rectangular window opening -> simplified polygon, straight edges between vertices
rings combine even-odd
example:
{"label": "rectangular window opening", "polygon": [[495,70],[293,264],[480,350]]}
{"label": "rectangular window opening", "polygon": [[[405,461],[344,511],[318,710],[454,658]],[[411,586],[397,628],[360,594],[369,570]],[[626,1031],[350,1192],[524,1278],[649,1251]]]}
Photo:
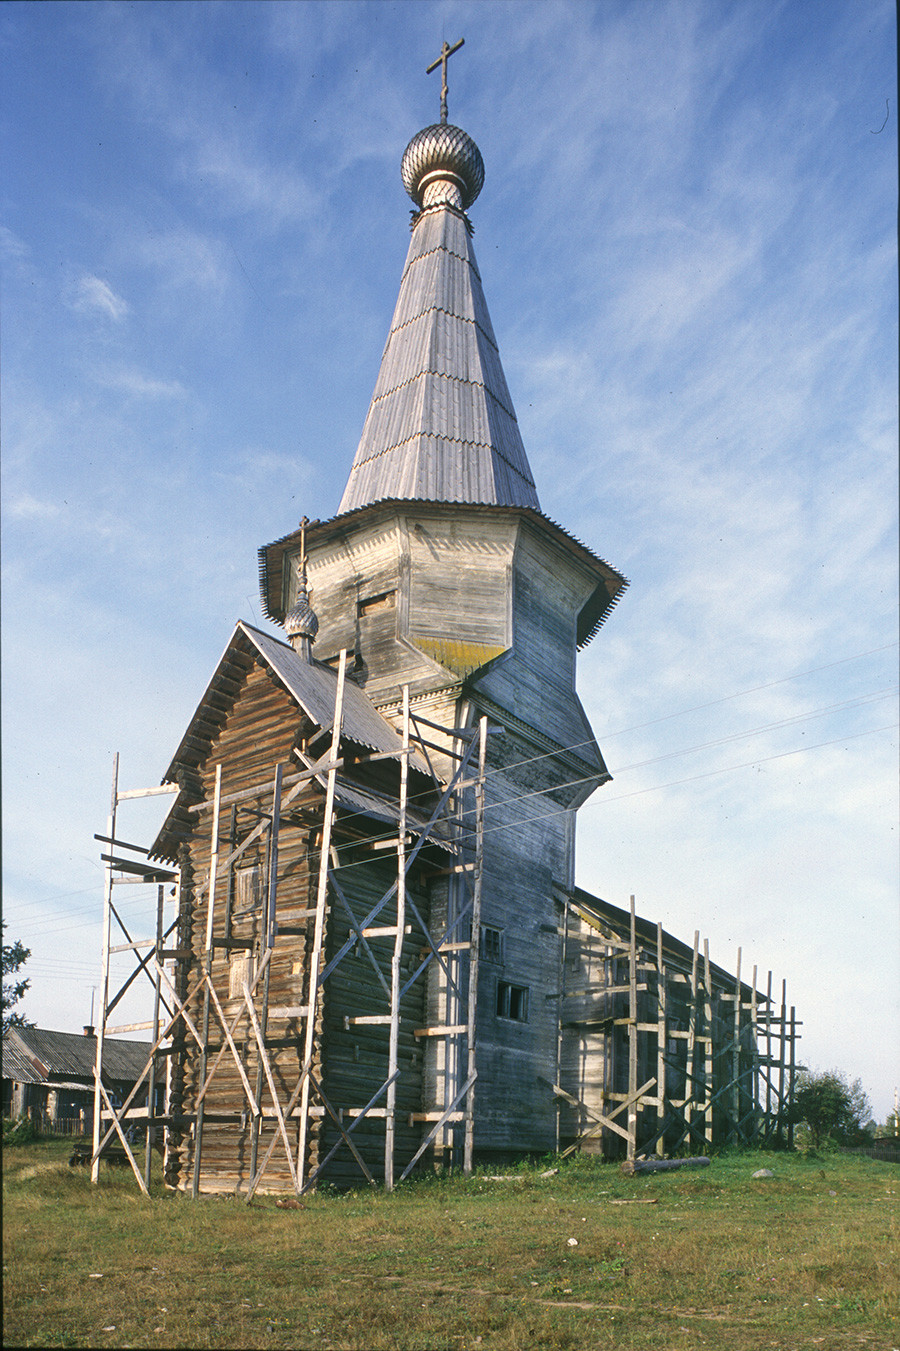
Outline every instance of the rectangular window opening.
{"label": "rectangular window opening", "polygon": [[235,918],[251,913],[260,909],[264,900],[266,883],[265,868],[259,865],[253,865],[235,869],[235,904],[233,914]]}
{"label": "rectangular window opening", "polygon": [[481,956],[482,960],[496,964],[502,964],[503,958],[503,934],[502,930],[488,926],[481,926]]}
{"label": "rectangular window opening", "polygon": [[498,981],[497,992],[496,1013],[498,1017],[517,1022],[527,1022],[528,1016],[528,988],[502,981]]}
{"label": "rectangular window opening", "polygon": [[367,617],[373,614],[396,608],[396,590],[392,590],[361,599],[357,603],[357,613],[360,618]]}
{"label": "rectangular window opening", "polygon": [[249,986],[252,982],[255,974],[255,955],[242,951],[230,953],[229,972],[229,999],[241,998],[243,994],[243,987],[245,983]]}

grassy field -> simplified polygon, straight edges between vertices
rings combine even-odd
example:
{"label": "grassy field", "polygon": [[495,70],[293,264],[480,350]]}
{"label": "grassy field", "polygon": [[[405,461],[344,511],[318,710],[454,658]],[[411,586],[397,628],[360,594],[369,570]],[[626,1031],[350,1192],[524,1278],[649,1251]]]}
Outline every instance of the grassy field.
{"label": "grassy field", "polygon": [[[314,1194],[297,1209],[280,1209],[273,1198],[260,1198],[250,1207],[233,1199],[188,1200],[157,1188],[149,1201],[141,1197],[130,1173],[103,1166],[100,1185],[92,1188],[84,1169],[69,1170],[65,1141],[10,1147],[4,1153],[4,1346],[221,1347],[432,1351],[513,1348],[713,1348],[728,1351],[899,1347],[897,1217],[900,1168],[866,1159],[742,1153],[716,1158],[708,1169],[628,1178],[615,1166],[584,1158],[565,1163],[552,1177],[540,1176],[547,1164],[514,1172],[512,1180],[437,1178],[385,1193]],[[772,1168],[773,1178],[753,1180],[760,1167]]]}

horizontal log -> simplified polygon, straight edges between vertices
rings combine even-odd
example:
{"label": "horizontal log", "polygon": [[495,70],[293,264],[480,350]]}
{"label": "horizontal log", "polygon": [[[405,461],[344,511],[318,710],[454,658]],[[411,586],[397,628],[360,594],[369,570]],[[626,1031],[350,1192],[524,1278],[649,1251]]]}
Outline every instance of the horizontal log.
{"label": "horizontal log", "polygon": [[629,1175],[675,1170],[686,1167],[691,1168],[708,1167],[711,1159],[702,1156],[683,1159],[641,1160],[626,1161],[621,1166],[621,1170],[624,1174]]}

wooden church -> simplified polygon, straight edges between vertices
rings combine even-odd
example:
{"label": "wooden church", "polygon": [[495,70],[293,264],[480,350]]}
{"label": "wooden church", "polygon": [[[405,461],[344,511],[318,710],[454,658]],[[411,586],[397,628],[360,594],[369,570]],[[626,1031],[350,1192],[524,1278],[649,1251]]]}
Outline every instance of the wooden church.
{"label": "wooden church", "polygon": [[699,951],[574,888],[575,817],[580,804],[610,777],[576,691],[576,652],[594,638],[627,584],[613,567],[543,514],[506,383],[473,249],[468,211],[481,191],[485,168],[474,140],[446,120],[446,43],[441,121],[415,134],[402,157],[402,180],[416,208],[396,308],[361,438],[336,516],[304,524],[259,551],[262,601],[284,639],[239,622],[164,777],[178,791],[150,857],[178,871],[177,941],[165,970],[178,1011],[167,1061],[167,1181],[182,1190],[239,1192],[397,1181],[417,1168],[539,1153],[581,1142],[610,1152],[671,1149],[737,1134],[756,1113],[758,995]]}

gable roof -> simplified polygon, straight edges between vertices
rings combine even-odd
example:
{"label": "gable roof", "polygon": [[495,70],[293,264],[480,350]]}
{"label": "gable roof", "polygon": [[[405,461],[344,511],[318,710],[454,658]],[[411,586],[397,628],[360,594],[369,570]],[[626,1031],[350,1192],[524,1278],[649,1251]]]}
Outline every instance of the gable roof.
{"label": "gable roof", "polygon": [[[291,646],[242,621],[239,621],[162,781],[177,782],[179,769],[194,769],[205,760],[237,694],[237,685],[259,657],[301,710],[325,733],[333,727],[338,674],[329,664],[300,658]],[[344,685],[341,731],[342,736],[369,751],[400,757],[402,750],[402,739],[356,684],[348,678]],[[427,765],[414,755],[410,760],[422,773],[428,773]]]}
{"label": "gable roof", "polygon": [[340,514],[385,499],[413,499],[541,508],[500,360],[465,215],[447,204],[423,210],[416,219],[390,331],[363,431],[339,509]]}
{"label": "gable roof", "polygon": [[[324,734],[333,729],[338,673],[331,665],[299,656],[291,646],[240,620],[183,735],[179,746],[163,778],[163,783],[178,783],[182,789],[176,797],[151,848],[150,857],[175,861],[189,804],[196,801],[195,793],[185,784],[213,752],[213,746],[239,696],[244,676],[259,661],[295,704]],[[345,679],[341,723],[341,739],[372,753],[399,760],[403,752],[402,738],[352,679]],[[408,758],[411,771],[431,778],[429,767],[421,755],[413,751]]]}
{"label": "gable roof", "polygon": [[[29,1027],[12,1029],[3,1036],[3,1076],[19,1082],[43,1083],[49,1086],[68,1087],[72,1076],[93,1080],[97,1040],[95,1036]],[[148,1060],[150,1043],[120,1040],[107,1037],[104,1041],[103,1064],[104,1076],[111,1080],[134,1081],[139,1078]]]}

